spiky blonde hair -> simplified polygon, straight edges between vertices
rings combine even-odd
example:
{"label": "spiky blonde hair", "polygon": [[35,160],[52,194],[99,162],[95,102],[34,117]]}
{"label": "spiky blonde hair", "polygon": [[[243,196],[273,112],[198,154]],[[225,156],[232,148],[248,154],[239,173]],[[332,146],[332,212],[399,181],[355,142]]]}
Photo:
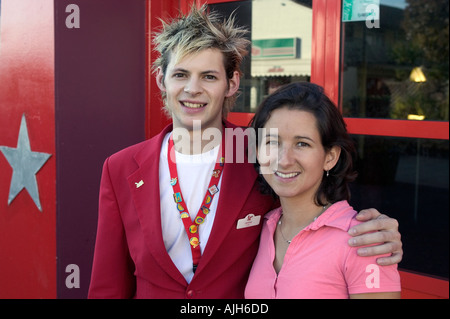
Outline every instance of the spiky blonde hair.
{"label": "spiky blonde hair", "polygon": [[[224,64],[227,77],[230,80],[236,70],[242,77],[242,72],[240,66],[243,59],[248,53],[247,49],[251,42],[244,36],[249,32],[241,27],[235,26],[235,19],[233,13],[227,20],[216,12],[207,12],[206,4],[199,8],[194,4],[187,16],[182,14],[168,22],[161,20],[162,24],[162,30],[154,34],[153,41],[154,47],[160,54],[159,58],[154,61],[153,69],[154,74],[160,66],[165,76],[170,59],[173,58],[178,62],[188,55],[199,52],[205,49],[215,48],[220,50],[224,56]],[[234,105],[237,97],[237,93],[231,97],[225,98],[223,110],[223,117],[225,118]],[[165,92],[161,92],[165,105],[166,103],[166,96]]]}

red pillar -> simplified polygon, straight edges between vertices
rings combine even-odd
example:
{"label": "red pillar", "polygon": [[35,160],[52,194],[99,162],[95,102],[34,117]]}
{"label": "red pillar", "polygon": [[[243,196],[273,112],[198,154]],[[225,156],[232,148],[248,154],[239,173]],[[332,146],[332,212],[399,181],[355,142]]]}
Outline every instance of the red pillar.
{"label": "red pillar", "polygon": [[[149,0],[0,0],[0,213],[0,298],[86,298],[89,285],[97,222],[98,192],[103,161],[110,155],[127,146],[143,141],[146,135],[146,112],[148,89],[148,35]],[[163,16],[162,8],[154,15]]]}
{"label": "red pillar", "polygon": [[[56,298],[56,189],[55,185],[56,163],[55,149],[54,46],[53,0],[1,0],[0,51],[0,147],[13,149],[17,149],[22,116],[25,116],[29,142],[31,152],[47,153],[51,155],[35,175],[40,205],[40,209],[33,199],[37,195],[30,195],[31,190],[27,188],[21,190],[8,205],[14,170],[4,154],[0,153],[0,298]],[[18,175],[20,168],[15,168]]]}

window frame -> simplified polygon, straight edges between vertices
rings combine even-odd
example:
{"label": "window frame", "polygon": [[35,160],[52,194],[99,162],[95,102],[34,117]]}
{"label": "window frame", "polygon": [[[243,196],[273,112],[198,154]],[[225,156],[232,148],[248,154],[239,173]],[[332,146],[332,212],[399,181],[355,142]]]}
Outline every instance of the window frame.
{"label": "window frame", "polygon": [[[342,66],[341,28],[342,0],[313,0],[313,8],[312,49],[315,53],[312,55],[311,76],[311,82],[323,86],[325,91],[333,102],[341,109],[341,75],[343,71]],[[350,134],[418,138],[449,140],[449,121],[422,121],[383,119],[360,118],[356,118],[344,117]],[[249,113],[231,112],[227,119],[238,125],[247,126],[254,113]],[[209,4],[231,2],[235,2],[240,0],[211,0],[207,1],[203,0],[200,4],[207,3]],[[180,3],[181,9],[186,12],[191,1],[187,0],[182,0]]]}

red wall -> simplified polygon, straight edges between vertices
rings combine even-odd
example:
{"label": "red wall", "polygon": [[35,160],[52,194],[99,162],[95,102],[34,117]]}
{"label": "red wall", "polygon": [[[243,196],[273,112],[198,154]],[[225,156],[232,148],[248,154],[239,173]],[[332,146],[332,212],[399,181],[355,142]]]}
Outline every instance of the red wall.
{"label": "red wall", "polygon": [[[88,291],[96,232],[99,183],[103,162],[110,155],[127,146],[140,142],[145,139],[145,123],[147,72],[147,0],[21,0],[1,0],[0,71],[0,156],[0,298],[85,298]],[[14,170],[3,153],[4,147],[16,148],[21,120],[25,114],[31,150],[52,155],[35,175],[42,209],[37,207],[27,189],[23,189],[8,205],[9,192]],[[65,20],[70,14],[66,9],[71,3],[79,6],[80,28],[69,28]],[[71,275],[77,275],[77,287],[66,284]],[[71,269],[72,264],[78,267],[79,273]]]}
{"label": "red wall", "polygon": [[8,197],[13,171],[4,155],[0,151],[0,298],[56,298],[56,210],[55,169],[54,80],[54,47],[53,0],[1,0],[0,72],[0,146],[16,147],[22,115],[25,114],[31,149],[32,151],[52,154],[49,159],[36,174],[42,211],[38,209],[27,190],[23,189],[8,206]]}

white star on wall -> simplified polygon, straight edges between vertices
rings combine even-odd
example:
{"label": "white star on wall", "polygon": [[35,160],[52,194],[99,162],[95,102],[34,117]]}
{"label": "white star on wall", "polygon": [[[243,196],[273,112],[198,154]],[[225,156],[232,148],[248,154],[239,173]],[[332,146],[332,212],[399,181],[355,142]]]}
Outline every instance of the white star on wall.
{"label": "white star on wall", "polygon": [[42,211],[42,209],[39,197],[39,192],[36,177],[37,173],[51,156],[51,154],[31,151],[30,143],[26,121],[25,114],[22,117],[19,133],[17,147],[13,148],[5,146],[0,146],[0,150],[8,161],[13,170],[8,200],[8,206],[12,202],[21,191],[25,188],[33,200],[39,210]]}

